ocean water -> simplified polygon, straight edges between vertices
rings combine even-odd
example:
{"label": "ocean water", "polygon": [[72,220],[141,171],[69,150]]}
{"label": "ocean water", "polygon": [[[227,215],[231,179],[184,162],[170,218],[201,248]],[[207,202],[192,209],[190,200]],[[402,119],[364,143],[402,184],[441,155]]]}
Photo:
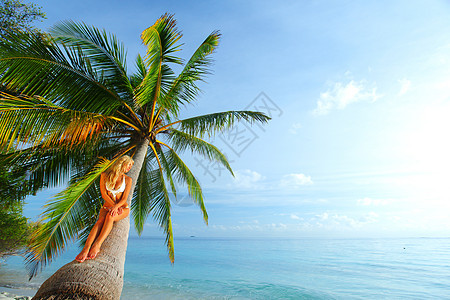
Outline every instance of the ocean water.
{"label": "ocean water", "polygon": [[[125,269],[124,287],[121,299],[125,300],[132,299],[450,299],[450,239],[425,238],[409,239],[279,239],[181,238],[175,239],[175,265],[170,265],[162,238],[133,238],[129,240]],[[72,247],[60,257],[38,277],[28,282],[21,258],[15,257],[9,259],[0,266],[0,287],[17,288],[30,292],[23,295],[32,295],[41,282],[59,267],[73,259],[77,252],[77,247]]]}

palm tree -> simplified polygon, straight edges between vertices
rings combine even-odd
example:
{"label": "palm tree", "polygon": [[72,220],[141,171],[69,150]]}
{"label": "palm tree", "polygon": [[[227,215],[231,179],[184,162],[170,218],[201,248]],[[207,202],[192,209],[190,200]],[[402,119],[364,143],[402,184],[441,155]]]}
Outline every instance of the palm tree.
{"label": "palm tree", "polygon": [[[227,158],[215,147],[203,138],[228,128],[238,121],[265,122],[270,118],[259,112],[243,111],[228,111],[183,119],[179,118],[180,109],[195,100],[199,92],[198,82],[210,73],[211,55],[217,47],[220,36],[218,32],[211,33],[185,64],[175,53],[180,50],[180,34],[173,16],[165,14],[153,25],[142,32],[141,38],[147,49],[146,56],[136,58],[137,73],[130,76],[126,72],[125,48],[114,36],[94,27],[69,21],[54,26],[49,34],[16,32],[10,32],[0,44],[0,85],[13,93],[0,93],[0,139],[1,163],[11,166],[19,165],[26,168],[31,190],[53,187],[69,182],[68,187],[46,204],[41,220],[43,224],[34,235],[27,264],[32,277],[63,250],[68,241],[80,238],[82,244],[95,221],[102,203],[99,191],[99,176],[117,159],[124,154],[132,155],[136,163],[129,174],[133,181],[132,192],[127,201],[131,207],[135,228],[140,235],[149,213],[165,233],[170,262],[174,262],[174,251],[169,191],[176,195],[178,185],[183,184],[192,199],[200,207],[206,224],[208,219],[199,182],[180,157],[180,153],[187,150],[223,164],[232,174]],[[125,257],[130,221],[128,217],[116,223],[97,258],[83,263],[71,262],[61,268],[41,286],[34,299],[119,299],[122,289]],[[172,69],[172,65],[182,65],[182,70],[177,76]]]}

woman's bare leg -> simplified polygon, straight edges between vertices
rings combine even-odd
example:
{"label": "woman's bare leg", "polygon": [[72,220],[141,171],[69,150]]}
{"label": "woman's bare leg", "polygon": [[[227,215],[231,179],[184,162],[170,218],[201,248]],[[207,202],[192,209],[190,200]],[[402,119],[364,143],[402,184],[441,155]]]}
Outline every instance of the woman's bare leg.
{"label": "woman's bare leg", "polygon": [[104,209],[101,209],[100,213],[99,214],[99,218],[96,223],[91,230],[87,239],[85,245],[82,250],[76,257],[75,259],[79,262],[84,262],[84,261],[87,257],[92,244],[101,231],[104,223],[106,214],[108,212]]}
{"label": "woman's bare leg", "polygon": [[129,212],[129,208],[124,208],[122,213],[113,217],[109,213],[106,215],[104,223],[100,233],[97,237],[94,242],[90,248],[87,258],[90,259],[94,259],[97,255],[100,250],[101,245],[109,234],[111,230],[114,223],[115,222],[120,220],[128,216]]}

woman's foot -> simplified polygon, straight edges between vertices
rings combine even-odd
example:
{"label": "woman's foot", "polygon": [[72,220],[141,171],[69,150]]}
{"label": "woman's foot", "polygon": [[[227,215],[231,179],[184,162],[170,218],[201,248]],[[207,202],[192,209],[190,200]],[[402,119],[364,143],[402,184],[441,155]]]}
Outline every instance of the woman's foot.
{"label": "woman's foot", "polygon": [[85,261],[88,255],[88,250],[83,249],[76,257],[75,259],[79,262],[81,263]]}
{"label": "woman's foot", "polygon": [[95,259],[100,250],[100,247],[96,245],[93,245],[90,250],[88,256],[87,254],[87,259]]}

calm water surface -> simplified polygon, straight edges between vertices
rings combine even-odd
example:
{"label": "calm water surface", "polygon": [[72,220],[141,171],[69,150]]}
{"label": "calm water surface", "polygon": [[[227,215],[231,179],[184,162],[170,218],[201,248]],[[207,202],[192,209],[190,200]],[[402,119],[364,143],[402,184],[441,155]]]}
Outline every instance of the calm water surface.
{"label": "calm water surface", "polygon": [[[162,238],[130,238],[125,267],[125,278],[122,299],[126,300],[131,299],[450,299],[450,239],[245,239],[183,238],[175,239],[175,265],[170,265]],[[76,247],[72,247],[59,258],[39,276],[30,282],[27,281],[22,259],[15,257],[11,258],[0,267],[0,286],[27,289],[32,293],[41,282],[59,267],[71,260],[77,253]]]}

